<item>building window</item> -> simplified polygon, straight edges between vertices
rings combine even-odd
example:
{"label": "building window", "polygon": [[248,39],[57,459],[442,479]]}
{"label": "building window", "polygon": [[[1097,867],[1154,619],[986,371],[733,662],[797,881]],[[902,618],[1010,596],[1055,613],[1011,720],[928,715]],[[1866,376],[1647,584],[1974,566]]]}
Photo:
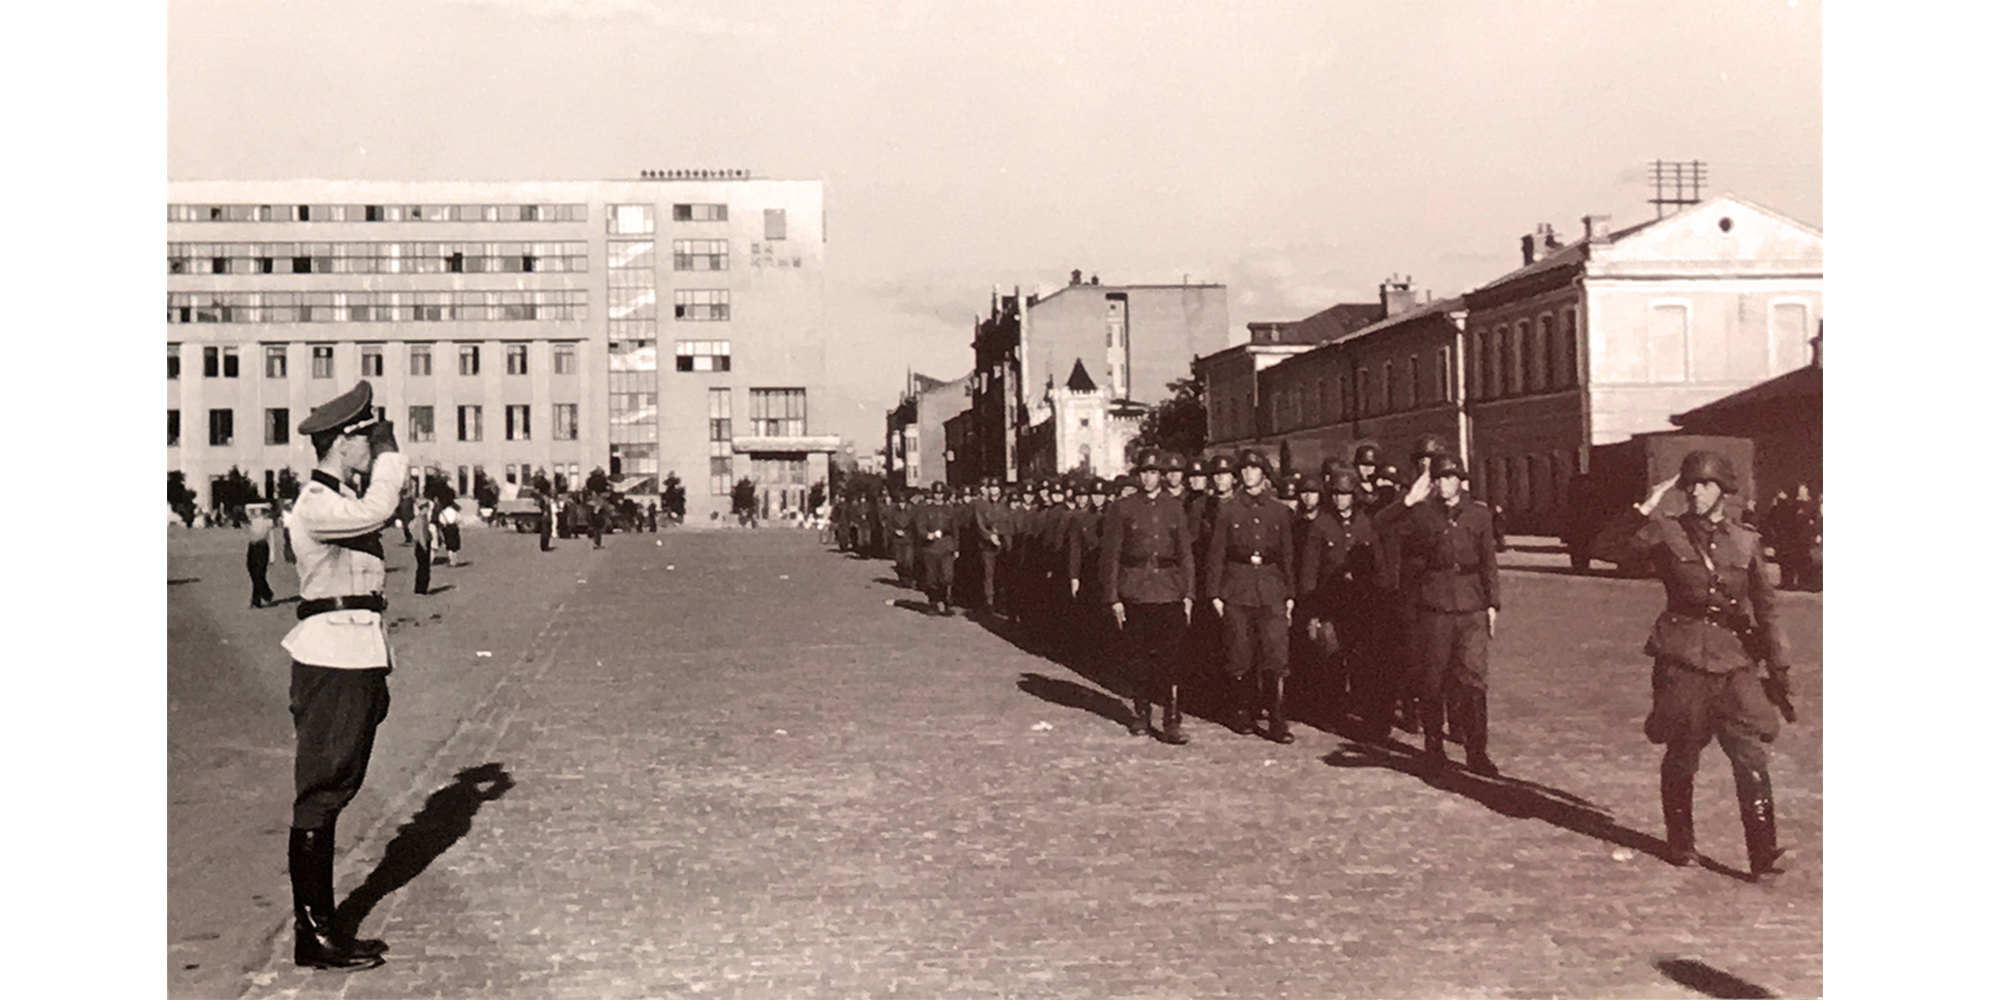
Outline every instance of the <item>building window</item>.
{"label": "building window", "polygon": [[727,321],[730,317],[730,294],[728,290],[675,290],[674,295],[674,318],[681,321]]}
{"label": "building window", "polygon": [[788,389],[750,389],[751,419],[751,437],[779,437],[802,436],[806,433],[806,394],[803,388]]}
{"label": "building window", "polygon": [[311,377],[315,379],[330,379],[334,377],[334,357],[332,345],[312,345],[311,350]]}
{"label": "building window", "polygon": [[1768,371],[1772,374],[1783,374],[1803,367],[1810,363],[1811,356],[1809,314],[1808,303],[1784,300],[1771,305]]}
{"label": "building window", "polygon": [[1684,303],[1665,303],[1655,302],[1648,311],[1647,351],[1649,380],[1655,382],[1682,382],[1687,378],[1687,354],[1689,323],[1689,306]]}
{"label": "building window", "polygon": [[209,414],[209,444],[213,447],[226,447],[233,443],[233,409],[210,409]]}
{"label": "building window", "polygon": [[523,404],[508,404],[505,413],[505,435],[507,441],[522,441],[531,440],[530,425],[530,406]]}
{"label": "building window", "polygon": [[458,346],[458,373],[462,376],[475,376],[479,374],[480,366],[480,349],[478,345],[462,344]]}
{"label": "building window", "polygon": [[1408,355],[1407,361],[1409,384],[1407,401],[1413,407],[1418,405],[1425,401],[1422,397],[1420,372],[1417,355]]}
{"label": "building window", "polygon": [[483,440],[483,414],[481,405],[459,405],[457,409],[457,440],[464,442],[477,442]]}
{"label": "building window", "polygon": [[221,373],[223,378],[239,378],[239,356],[237,347],[230,346],[221,348]]}
{"label": "building window", "polygon": [[429,377],[432,373],[432,356],[430,344],[410,344],[409,349],[409,375],[419,377]]}
{"label": "building window", "polygon": [[172,380],[179,380],[181,371],[180,344],[168,344],[167,357],[167,379]]}
{"label": "building window", "polygon": [[169,409],[167,421],[168,427],[168,447],[178,447],[180,443],[181,431],[181,411],[177,409]]}
{"label": "building window", "polygon": [[578,403],[559,403],[553,405],[553,439],[561,441],[565,440],[572,441],[578,439]]}
{"label": "building window", "polygon": [[1370,372],[1366,367],[1358,369],[1357,375],[1358,379],[1356,395],[1359,415],[1364,417],[1372,414],[1373,398],[1370,391]]}
{"label": "building window", "polygon": [[674,240],[672,246],[674,271],[719,271],[728,269],[728,240]]}
{"label": "building window", "polygon": [[731,346],[729,341],[676,341],[675,370],[684,372],[707,371],[731,371]]}
{"label": "building window", "polygon": [[379,344],[365,344],[361,346],[361,373],[363,377],[382,377],[384,372],[383,353],[383,346]]}
{"label": "building window", "polygon": [[1382,365],[1381,374],[1381,396],[1378,412],[1384,413],[1393,412],[1395,408],[1395,386],[1393,362],[1385,360]]}
{"label": "building window", "polygon": [[560,343],[553,345],[553,373],[559,375],[575,374],[577,370],[577,346],[572,343]]}
{"label": "building window", "polygon": [[266,408],[264,424],[264,445],[281,446],[289,443],[289,408]]}
{"label": "building window", "polygon": [[1573,307],[1565,309],[1563,316],[1562,333],[1559,341],[1561,360],[1561,386],[1566,388],[1578,385],[1577,360],[1580,355],[1578,344],[1577,310]]}
{"label": "building window", "polygon": [[287,377],[288,367],[287,348],[283,345],[269,345],[265,347],[264,369],[266,379],[283,379]]}
{"label": "building window", "polygon": [[508,375],[528,375],[528,347],[524,344],[511,344],[505,346],[506,360],[506,371]]}
{"label": "building window", "polygon": [[220,376],[220,348],[212,346],[203,347],[203,377],[208,378],[216,378]]}
{"label": "building window", "polygon": [[1435,399],[1439,401],[1450,401],[1454,398],[1451,375],[1451,348],[1439,348],[1435,357]]}
{"label": "building window", "polygon": [[1528,391],[1529,349],[1531,335],[1529,321],[1524,319],[1517,322],[1513,328],[1510,343],[1509,367],[1507,376],[1510,392],[1521,393]]}
{"label": "building window", "polygon": [[407,430],[408,440],[419,443],[435,441],[434,408],[429,405],[413,405],[408,408],[408,425]]}
{"label": "building window", "polygon": [[673,220],[679,222],[690,221],[695,222],[728,221],[728,206],[724,204],[700,204],[676,203],[673,207]]}
{"label": "building window", "polygon": [[764,209],[764,238],[769,241],[781,241],[786,239],[786,210],[782,208]]}
{"label": "building window", "polygon": [[1559,351],[1556,341],[1554,316],[1544,313],[1538,320],[1537,343],[1539,362],[1537,376],[1538,388],[1553,389],[1560,387],[1559,366]]}
{"label": "building window", "polygon": [[708,408],[709,422],[710,494],[716,496],[728,496],[732,485],[732,402],[731,389],[725,388],[710,388]]}
{"label": "building window", "polygon": [[613,235],[637,235],[650,234],[655,231],[655,206],[648,204],[630,205],[607,205],[607,233]]}

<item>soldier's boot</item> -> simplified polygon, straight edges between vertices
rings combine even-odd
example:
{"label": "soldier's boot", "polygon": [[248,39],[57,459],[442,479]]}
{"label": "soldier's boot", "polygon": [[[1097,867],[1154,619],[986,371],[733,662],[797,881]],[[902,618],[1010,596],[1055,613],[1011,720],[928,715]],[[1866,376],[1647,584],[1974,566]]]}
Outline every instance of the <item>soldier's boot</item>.
{"label": "soldier's boot", "polygon": [[1439,698],[1421,697],[1415,700],[1415,709],[1423,733],[1424,749],[1420,762],[1426,767],[1441,767],[1447,763],[1443,730],[1444,705]]}
{"label": "soldier's boot", "polygon": [[1131,716],[1127,724],[1128,734],[1137,737],[1149,735],[1152,728],[1152,715],[1151,704],[1143,693],[1133,695]]}
{"label": "soldier's boot", "polygon": [[1483,689],[1466,690],[1461,696],[1463,707],[1461,714],[1462,730],[1465,739],[1467,768],[1475,774],[1489,778],[1499,778],[1500,771],[1487,753],[1487,692]]}
{"label": "soldier's boot", "polygon": [[1275,742],[1283,744],[1293,743],[1296,738],[1289,729],[1285,709],[1285,694],[1286,678],[1281,676],[1273,676],[1270,680],[1271,695],[1269,705],[1270,715],[1269,738]]}
{"label": "soldier's boot", "polygon": [[1189,741],[1182,728],[1182,716],[1180,708],[1180,689],[1178,684],[1168,686],[1167,700],[1163,708],[1163,727],[1161,735],[1163,742],[1173,745],[1186,745]]}
{"label": "soldier's boot", "polygon": [[332,885],[333,825],[315,829],[291,828],[288,849],[288,864],[293,894],[296,937],[294,955],[295,965],[319,969],[354,970],[373,968],[383,964],[382,954],[388,949],[380,940],[358,940],[337,928]]}
{"label": "soldier's boot", "polygon": [[1681,867],[1690,866],[1698,860],[1695,839],[1695,828],[1693,806],[1694,774],[1684,773],[1663,764],[1661,776],[1661,796],[1663,816],[1667,835],[1666,862]]}
{"label": "soldier's boot", "polygon": [[1760,881],[1783,872],[1782,859],[1787,850],[1778,845],[1775,824],[1775,812],[1768,772],[1761,769],[1738,771],[1736,784],[1752,878]]}
{"label": "soldier's boot", "polygon": [[1229,729],[1238,735],[1251,735],[1255,734],[1253,700],[1256,690],[1256,678],[1254,672],[1246,672],[1243,676],[1230,678],[1227,685],[1229,707]]}

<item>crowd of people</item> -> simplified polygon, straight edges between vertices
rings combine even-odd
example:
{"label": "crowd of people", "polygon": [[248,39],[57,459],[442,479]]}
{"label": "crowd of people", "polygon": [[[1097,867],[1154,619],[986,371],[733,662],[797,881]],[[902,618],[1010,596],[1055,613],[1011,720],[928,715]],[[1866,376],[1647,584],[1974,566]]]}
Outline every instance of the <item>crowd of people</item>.
{"label": "crowd of people", "polygon": [[[949,618],[961,607],[1078,662],[1103,665],[1132,695],[1129,732],[1177,745],[1188,743],[1183,691],[1200,687],[1215,717],[1236,734],[1291,744],[1293,712],[1301,700],[1333,729],[1366,744],[1394,747],[1393,729],[1422,735],[1421,767],[1448,767],[1446,743],[1462,743],[1466,771],[1491,780],[1501,773],[1488,751],[1487,647],[1500,621],[1499,529],[1494,508],[1470,495],[1464,465],[1442,438],[1425,434],[1411,448],[1406,478],[1370,444],[1312,474],[1275,477],[1269,457],[1257,449],[1199,459],[1147,448],[1129,473],[1111,479],[1071,477],[1011,485],[988,477],[975,489],[890,490],[886,495],[842,494],[831,503],[830,532],[839,550],[892,561],[898,582],[924,592],[923,612]],[[1776,736],[1774,705],[1789,705],[1788,654],[1763,568],[1763,541],[1716,500],[1734,487],[1734,472],[1710,452],[1700,457],[1608,529],[1604,544],[1655,564],[1670,598],[1647,647],[1656,658],[1654,711],[1646,735],[1667,747],[1661,780],[1671,862],[1693,863],[1691,779],[1702,748],[1719,738],[1735,769],[1753,877],[1776,873],[1779,853],[1761,747]],[[1687,513],[1671,519],[1653,509],[1674,486],[1688,493]],[[1691,537],[1707,546],[1711,561],[1685,560]]]}

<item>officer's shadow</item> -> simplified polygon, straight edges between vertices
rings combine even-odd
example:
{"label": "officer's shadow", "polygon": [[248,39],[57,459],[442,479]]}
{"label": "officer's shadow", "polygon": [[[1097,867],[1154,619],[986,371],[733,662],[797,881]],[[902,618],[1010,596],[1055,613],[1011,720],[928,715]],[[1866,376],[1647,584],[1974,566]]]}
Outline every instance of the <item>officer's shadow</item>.
{"label": "officer's shadow", "polygon": [[421,809],[402,826],[384,850],[382,860],[358,888],[336,907],[336,923],[350,933],[354,933],[373,908],[391,893],[405,886],[471,830],[472,819],[484,803],[497,799],[516,784],[500,763],[490,763],[457,772],[452,783],[431,794]]}
{"label": "officer's shadow", "polygon": [[[1342,768],[1381,768],[1408,774],[1437,789],[1470,799],[1497,813],[1514,818],[1538,820],[1609,843],[1666,859],[1668,845],[1659,838],[1619,824],[1607,809],[1565,791],[1515,777],[1483,778],[1450,764],[1434,768],[1423,763],[1413,750],[1398,742],[1385,746],[1346,741],[1322,759],[1330,766]],[[1742,877],[1746,876],[1704,859],[1704,866]]]}

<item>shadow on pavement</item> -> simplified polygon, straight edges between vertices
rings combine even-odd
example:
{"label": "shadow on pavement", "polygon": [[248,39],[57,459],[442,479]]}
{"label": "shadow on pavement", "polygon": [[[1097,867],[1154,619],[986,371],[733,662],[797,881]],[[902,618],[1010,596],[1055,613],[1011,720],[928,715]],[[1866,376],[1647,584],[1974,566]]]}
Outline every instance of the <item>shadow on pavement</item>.
{"label": "shadow on pavement", "polygon": [[1681,958],[1658,959],[1653,966],[1672,981],[1684,987],[1713,998],[1747,998],[1751,1000],[1769,1000],[1778,996],[1769,990],[1696,960]]}
{"label": "shadow on pavement", "polygon": [[301,599],[299,595],[294,594],[286,597],[275,599],[266,603],[266,607],[298,603]]}
{"label": "shadow on pavement", "polygon": [[201,578],[197,577],[182,577],[178,578],[169,578],[167,582],[168,586],[184,585],[199,582]]}
{"label": "shadow on pavement", "polygon": [[470,830],[473,817],[484,803],[497,799],[516,784],[500,763],[490,763],[458,772],[452,783],[431,794],[421,809],[400,828],[385,849],[381,861],[360,886],[337,907],[336,923],[349,933],[357,932],[361,923],[386,896],[408,884]]}
{"label": "shadow on pavement", "polygon": [[1322,759],[1330,766],[1344,768],[1384,768],[1413,776],[1433,787],[1474,801],[1497,813],[1514,818],[1540,820],[1573,832],[1665,859],[1667,846],[1660,838],[1619,825],[1604,808],[1560,789],[1504,775],[1496,779],[1481,778],[1453,764],[1438,768],[1427,767],[1413,749],[1393,740],[1383,746],[1346,742]]}
{"label": "shadow on pavement", "polygon": [[892,577],[875,577],[872,582],[879,584],[896,587],[904,589],[915,589],[912,585]]}
{"label": "shadow on pavement", "polygon": [[1030,672],[1021,674],[1017,681],[1017,687],[1024,692],[1053,704],[1086,711],[1122,726],[1133,720],[1134,716],[1125,702],[1103,691],[1065,679]]}

